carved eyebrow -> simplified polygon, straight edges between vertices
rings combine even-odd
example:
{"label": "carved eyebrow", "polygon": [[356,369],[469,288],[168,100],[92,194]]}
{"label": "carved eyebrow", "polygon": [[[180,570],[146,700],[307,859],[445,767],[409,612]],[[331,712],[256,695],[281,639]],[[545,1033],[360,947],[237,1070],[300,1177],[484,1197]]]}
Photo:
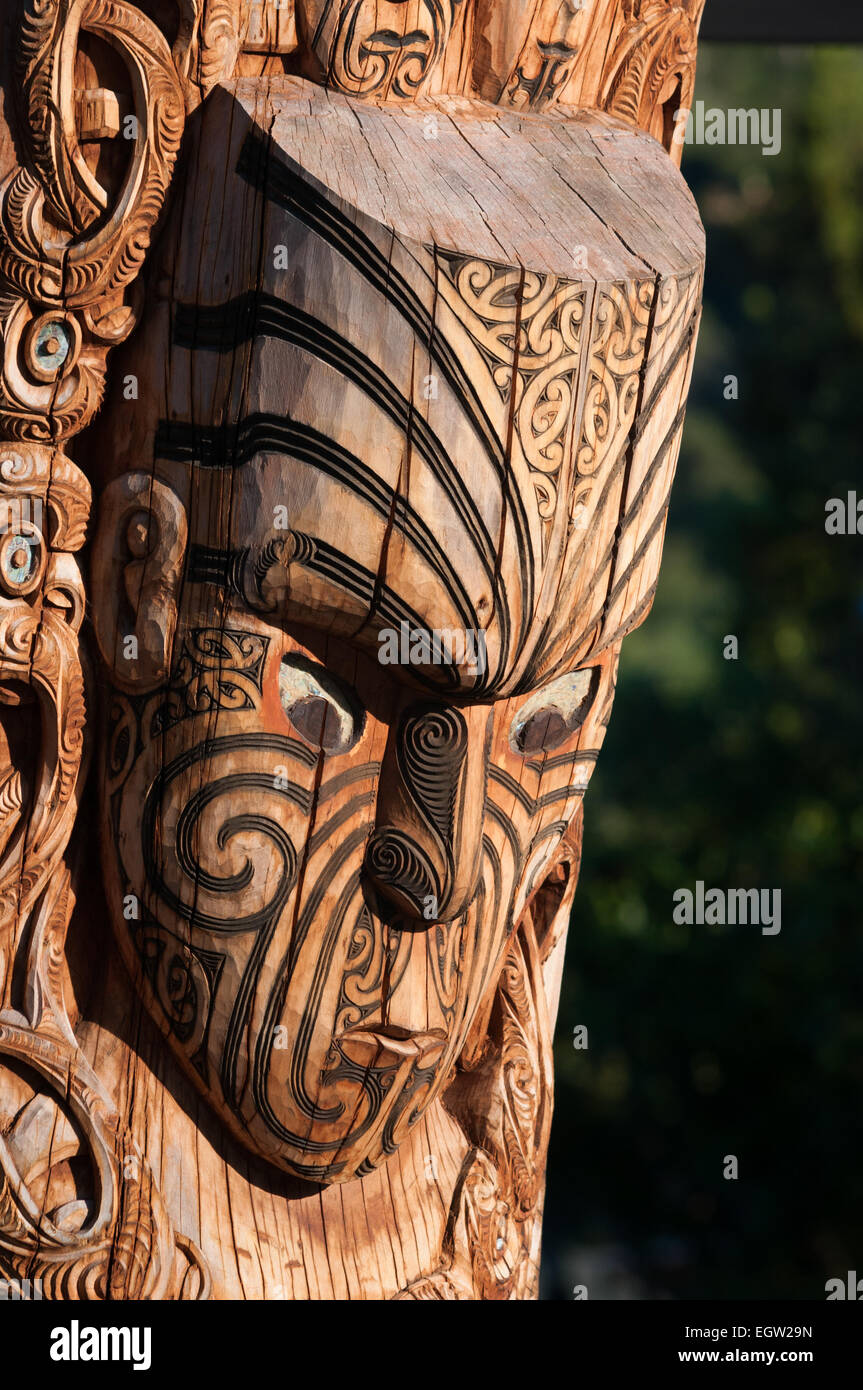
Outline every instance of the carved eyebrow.
{"label": "carved eyebrow", "polygon": [[[318,538],[303,537],[309,544],[297,558],[299,564],[371,605],[375,592],[375,575]],[[249,548],[230,550],[193,544],[189,549],[188,570],[189,582],[224,586],[245,602],[247,598],[242,579]],[[432,635],[420,615],[402,600],[392,588],[385,584],[380,586],[375,605],[377,615],[385,626],[399,627],[401,621],[407,621],[413,631]],[[425,676],[416,668],[399,668],[409,682],[424,690],[440,693],[443,688],[442,683]],[[458,670],[451,666],[442,665],[436,668],[448,685],[448,694],[458,694],[461,688]],[[465,690],[465,694],[478,693],[478,683]]]}
{"label": "carved eyebrow", "polygon": [[[187,422],[161,421],[156,436],[154,456],[209,468],[235,469],[252,461],[258,453],[280,454],[301,460],[340,483],[396,528],[414,548],[445,589],[463,626],[476,629],[480,622],[465,587],[443,547],[409,501],[391,487],[361,459],[313,427],[284,416],[261,412],[243,418],[235,424],[200,428]],[[489,582],[494,580],[494,562],[489,539],[470,534]],[[464,521],[459,500],[449,496],[460,517]],[[436,480],[440,481],[438,473],[432,467]],[[482,551],[487,542],[488,554]]]}
{"label": "carved eyebrow", "polygon": [[[174,318],[174,342],[193,351],[235,352],[237,344],[258,336],[288,342],[324,362],[361,389],[402,431],[410,423],[412,445],[425,461],[461,519],[472,540],[490,583],[495,579],[495,548],[476,502],[436,432],[377,364],[329,325],[292,304],[262,290],[250,290],[219,305],[203,306],[193,303],[178,303]],[[171,422],[160,422],[158,437],[167,436]],[[238,438],[247,422],[242,420],[236,427]]]}
{"label": "carved eyebrow", "polygon": [[467,415],[504,490],[517,534],[520,578],[525,596],[518,642],[524,642],[534,602],[535,560],[524,498],[512,484],[507,453],[492,424],[476,386],[451,344],[445,339],[432,312],[402,274],[365,233],[314,185],[302,178],[273,145],[271,138],[258,129],[246,135],[237,164],[238,175],[328,243],[389,301],[414,332],[446,380]]}

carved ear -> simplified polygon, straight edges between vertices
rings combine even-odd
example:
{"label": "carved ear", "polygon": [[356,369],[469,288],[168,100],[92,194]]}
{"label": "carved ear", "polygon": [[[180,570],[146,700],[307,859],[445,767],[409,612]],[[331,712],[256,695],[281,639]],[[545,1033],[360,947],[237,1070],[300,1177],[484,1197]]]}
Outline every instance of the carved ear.
{"label": "carved ear", "polygon": [[128,473],[113,481],[105,490],[101,499],[98,528],[92,558],[95,632],[102,657],[119,685],[132,693],[153,689],[167,678],[177,618],[178,592],[185,554],[188,530],[184,505],[171,487],[147,473]]}

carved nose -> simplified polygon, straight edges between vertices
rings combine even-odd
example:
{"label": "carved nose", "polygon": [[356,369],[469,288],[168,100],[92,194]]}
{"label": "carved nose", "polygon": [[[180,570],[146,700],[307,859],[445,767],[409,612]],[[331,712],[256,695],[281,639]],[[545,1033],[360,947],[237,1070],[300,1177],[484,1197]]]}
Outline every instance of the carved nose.
{"label": "carved nose", "polygon": [[475,706],[463,711],[440,705],[419,705],[407,710],[390,737],[382,768],[375,831],[366,850],[365,867],[370,882],[404,915],[416,922],[452,921],[465,911],[474,896],[478,880],[492,712]]}

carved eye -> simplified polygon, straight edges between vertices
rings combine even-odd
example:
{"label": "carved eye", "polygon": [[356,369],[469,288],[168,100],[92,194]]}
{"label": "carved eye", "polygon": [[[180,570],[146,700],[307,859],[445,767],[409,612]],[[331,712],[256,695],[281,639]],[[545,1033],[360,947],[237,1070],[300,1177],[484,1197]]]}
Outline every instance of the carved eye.
{"label": "carved eye", "polygon": [[16,596],[27,594],[37,587],[41,579],[45,561],[44,546],[41,534],[34,528],[22,529],[6,532],[0,540],[0,582],[7,593]]}
{"label": "carved eye", "polygon": [[297,653],[282,658],[279,676],[280,699],[288,719],[294,728],[306,741],[329,755],[345,753],[355,746],[363,731],[364,715],[356,697],[345,684],[322,667]]}
{"label": "carved eye", "polygon": [[515,716],[510,733],[510,746],[518,753],[528,755],[551,751],[566,742],[584,721],[594,700],[599,679],[599,668],[589,668],[561,677],[533,694]]}
{"label": "carved eye", "polygon": [[76,362],[81,342],[80,328],[72,318],[50,314],[42,314],[29,325],[26,337],[26,359],[29,370],[38,381],[51,384],[66,374]]}

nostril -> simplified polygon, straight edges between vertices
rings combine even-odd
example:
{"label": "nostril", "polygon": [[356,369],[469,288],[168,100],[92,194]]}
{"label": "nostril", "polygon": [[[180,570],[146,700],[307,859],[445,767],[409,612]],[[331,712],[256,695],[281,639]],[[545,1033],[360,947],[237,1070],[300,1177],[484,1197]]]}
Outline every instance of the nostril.
{"label": "nostril", "polygon": [[437,919],[441,910],[442,887],[433,866],[421,849],[399,830],[385,827],[374,834],[368,844],[365,859],[366,873],[377,891],[398,908],[400,912],[417,921],[431,923]]}

